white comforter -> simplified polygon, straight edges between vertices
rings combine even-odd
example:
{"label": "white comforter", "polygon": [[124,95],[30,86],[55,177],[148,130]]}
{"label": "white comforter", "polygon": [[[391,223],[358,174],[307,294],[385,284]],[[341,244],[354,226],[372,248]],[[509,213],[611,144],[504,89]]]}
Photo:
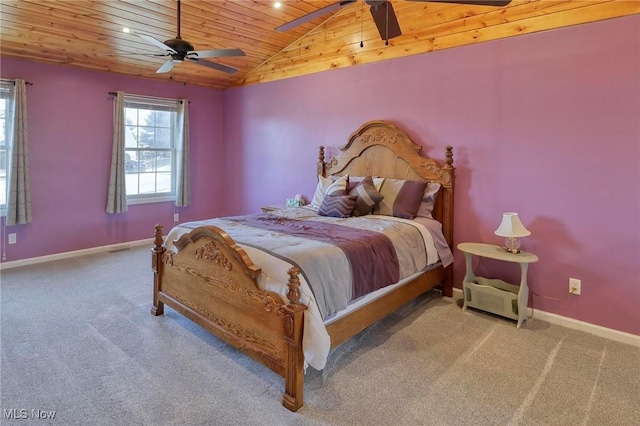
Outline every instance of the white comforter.
{"label": "white comforter", "polygon": [[[175,250],[172,243],[182,235],[200,226],[217,226],[224,230],[245,250],[256,266],[260,267],[262,272],[257,282],[261,288],[279,293],[286,302],[288,271],[292,265],[286,260],[286,252],[294,247],[315,252],[321,249],[329,249],[328,244],[270,231],[249,227],[224,218],[188,222],[174,227],[166,236],[167,249]],[[388,234],[404,228],[418,229],[422,240],[417,244],[415,230],[412,237],[396,236],[393,240],[400,266],[401,278],[412,276],[439,260],[433,237],[426,227],[415,221],[386,216],[374,215],[343,219],[319,216],[316,211],[309,207],[275,211],[270,214],[296,219],[329,222]],[[319,370],[324,368],[330,348],[330,339],[313,292],[305,277],[301,273],[301,302],[307,306],[305,313],[303,348],[306,363]],[[342,270],[349,267],[347,262],[332,262],[324,274],[331,277],[342,277],[349,276],[350,272]],[[351,291],[350,281],[342,290],[348,299]],[[267,251],[259,248],[261,243],[267,246]],[[409,227],[401,226],[402,222],[414,225]],[[277,256],[271,255],[268,251],[283,254]],[[333,284],[343,281],[330,279]],[[251,241],[243,245],[242,241]]]}

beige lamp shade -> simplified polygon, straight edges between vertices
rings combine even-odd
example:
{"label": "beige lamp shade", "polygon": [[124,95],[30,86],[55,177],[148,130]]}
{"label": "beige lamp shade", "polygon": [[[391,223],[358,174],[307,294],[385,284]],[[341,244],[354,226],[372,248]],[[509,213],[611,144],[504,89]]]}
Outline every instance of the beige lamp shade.
{"label": "beige lamp shade", "polygon": [[516,238],[523,237],[531,235],[531,232],[526,229],[522,223],[519,218],[518,213],[512,212],[504,212],[503,215],[502,221],[499,227],[494,233],[499,236],[507,238]]}

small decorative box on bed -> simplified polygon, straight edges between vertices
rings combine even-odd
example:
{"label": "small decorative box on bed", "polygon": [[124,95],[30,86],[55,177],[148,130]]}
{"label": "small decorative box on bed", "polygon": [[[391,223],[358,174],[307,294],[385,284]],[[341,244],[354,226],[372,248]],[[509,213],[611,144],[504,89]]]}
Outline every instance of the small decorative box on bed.
{"label": "small decorative box on bed", "polygon": [[381,121],[370,121],[351,134],[340,156],[325,162],[324,147],[319,147],[318,183],[311,205],[293,209],[271,210],[260,214],[222,218],[176,225],[164,238],[161,225],[156,225],[152,262],[154,274],[153,315],[161,315],[166,304],[285,378],[284,406],[294,412],[303,405],[304,365],[322,370],[330,350],[426,291],[439,285],[443,295],[451,296],[454,177],[452,147],[446,147],[444,165],[419,155],[420,147],[394,125]]}

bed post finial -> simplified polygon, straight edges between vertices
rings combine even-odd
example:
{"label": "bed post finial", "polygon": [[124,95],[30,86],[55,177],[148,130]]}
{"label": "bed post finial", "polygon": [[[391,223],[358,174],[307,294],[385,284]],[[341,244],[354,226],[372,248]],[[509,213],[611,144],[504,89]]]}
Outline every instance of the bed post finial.
{"label": "bed post finial", "polygon": [[453,157],[452,146],[448,145],[445,149],[446,149],[445,158],[445,163],[447,168],[452,168],[453,166]]}
{"label": "bed post finial", "polygon": [[163,225],[161,224],[156,224],[155,227],[155,232],[154,245],[156,249],[162,247],[162,246],[164,242],[162,233],[163,229]]}
{"label": "bed post finial", "polygon": [[321,176],[326,177],[326,168],[324,146],[320,146],[319,149],[318,161],[317,166],[317,175]]}
{"label": "bed post finial", "polygon": [[288,270],[289,278],[288,284],[289,291],[288,289],[287,297],[290,305],[300,305],[300,298],[301,294],[299,289],[300,285],[299,274],[300,273],[299,268],[293,267]]}

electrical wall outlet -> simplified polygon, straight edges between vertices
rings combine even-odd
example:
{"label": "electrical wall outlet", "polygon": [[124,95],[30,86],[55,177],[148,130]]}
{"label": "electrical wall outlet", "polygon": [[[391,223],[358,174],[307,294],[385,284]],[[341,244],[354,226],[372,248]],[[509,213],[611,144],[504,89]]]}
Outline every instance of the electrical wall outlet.
{"label": "electrical wall outlet", "polygon": [[579,295],[581,294],[581,280],[573,278],[569,278],[569,292],[570,294]]}
{"label": "electrical wall outlet", "polygon": [[16,233],[11,233],[9,234],[8,235],[8,244],[16,244],[17,242],[17,237]]}
{"label": "electrical wall outlet", "polygon": [[179,222],[179,213],[174,213],[174,222]]}

